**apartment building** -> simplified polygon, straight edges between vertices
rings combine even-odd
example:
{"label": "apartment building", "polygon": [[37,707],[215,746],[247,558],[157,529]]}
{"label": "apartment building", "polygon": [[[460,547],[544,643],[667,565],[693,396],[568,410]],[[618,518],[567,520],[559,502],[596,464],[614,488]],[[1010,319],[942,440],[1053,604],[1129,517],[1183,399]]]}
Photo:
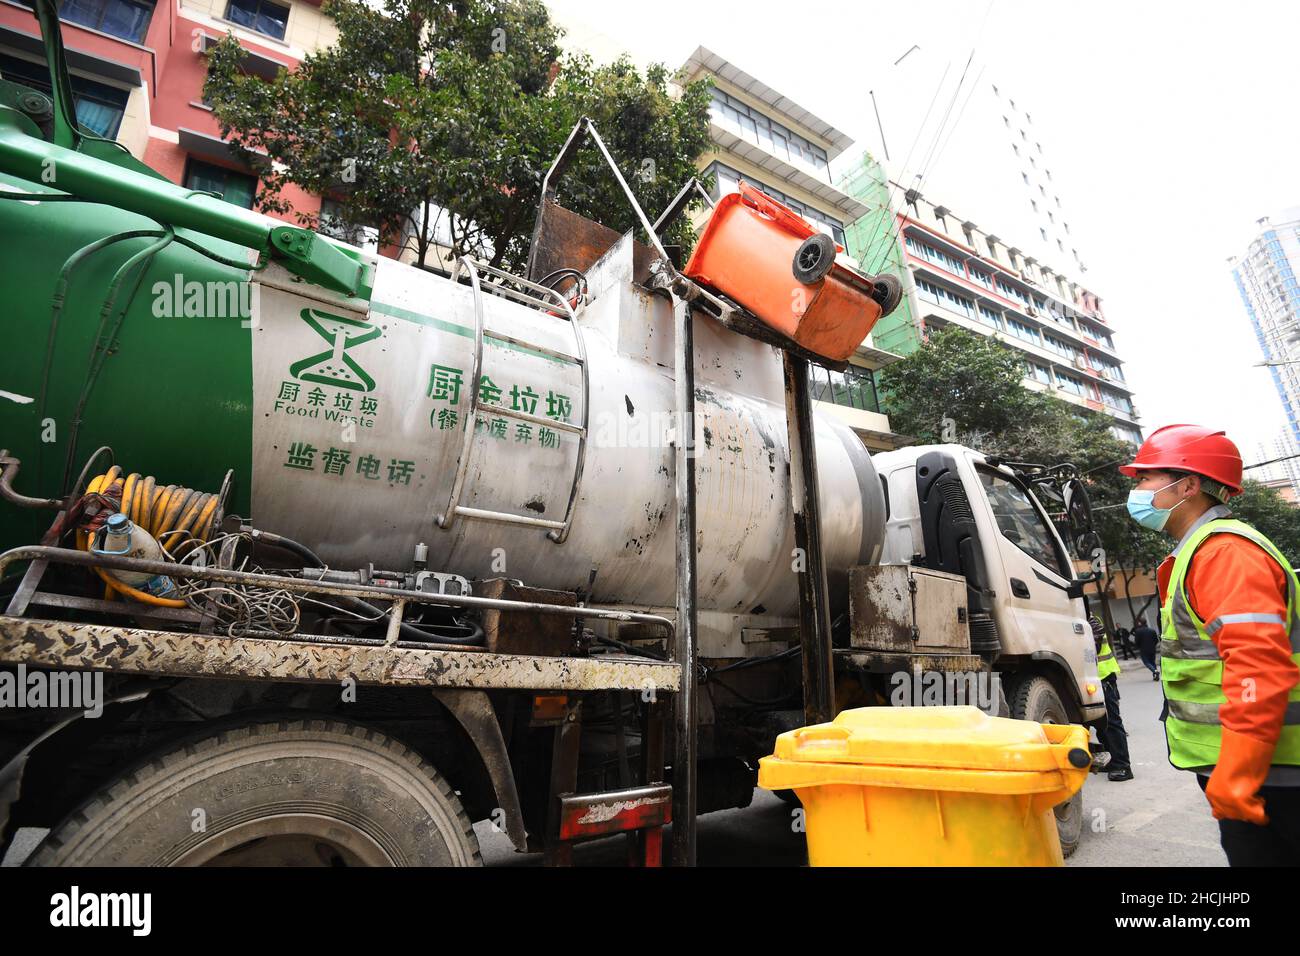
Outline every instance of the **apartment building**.
{"label": "apartment building", "polygon": [[[815,228],[845,247],[847,226],[871,210],[867,204],[835,185],[829,166],[853,142],[845,133],[706,47],[700,46],[681,64],[680,80],[686,83],[707,75],[713,83],[710,123],[711,148],[700,160],[700,171],[711,179],[713,200],[735,191],[743,179],[797,212]],[[899,443],[882,411],[876,388],[875,372],[900,357],[876,347],[870,335],[851,359],[851,368],[843,373],[812,367],[812,393],[820,409],[847,422],[872,450],[891,449]],[[698,214],[697,228],[707,216],[706,209]]]}
{"label": "apartment building", "polygon": [[1142,439],[1138,413],[1099,297],[1055,266],[1021,250],[1012,237],[1003,238],[951,209],[891,180],[873,158],[866,154],[840,181],[844,188],[874,202],[875,213],[853,224],[847,233],[849,251],[870,271],[893,270],[903,282],[907,303],[877,327],[875,340],[892,352],[906,355],[920,346],[928,329],[951,324],[996,338],[1021,353],[1027,388],[1051,392],[1085,413],[1106,414],[1116,437],[1139,444]]}
{"label": "apartment building", "polygon": [[1285,412],[1290,446],[1300,445],[1300,286],[1297,282],[1297,273],[1300,269],[1300,211],[1300,207],[1286,210],[1274,220],[1266,216],[1257,221],[1258,231],[1244,255],[1231,261],[1233,277]]}
{"label": "apartment building", "polygon": [[[63,0],[59,9],[78,121],[93,133],[119,141],[137,158],[177,183],[193,189],[218,192],[228,201],[251,209],[260,186],[255,157],[233,150],[223,139],[211,109],[202,101],[208,51],[228,33],[234,34],[246,52],[244,67],[251,73],[271,79],[281,69],[293,69],[308,53],[337,41],[337,31],[332,20],[321,12],[321,0]],[[37,21],[31,6],[14,0],[0,0],[0,77],[49,91]],[[284,193],[296,211],[325,214],[327,225],[332,203],[291,186]],[[343,237],[375,249],[374,230],[357,235],[352,229]]]}

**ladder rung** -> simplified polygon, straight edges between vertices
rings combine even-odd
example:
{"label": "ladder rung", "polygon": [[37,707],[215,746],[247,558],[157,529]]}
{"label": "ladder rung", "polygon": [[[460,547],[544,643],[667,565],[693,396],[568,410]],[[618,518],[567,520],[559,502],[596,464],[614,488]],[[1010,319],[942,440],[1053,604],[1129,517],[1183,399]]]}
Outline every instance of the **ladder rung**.
{"label": "ladder rung", "polygon": [[462,516],[531,526],[559,530],[565,526],[565,522],[538,518],[463,506],[456,506],[455,513]]}
{"label": "ladder rung", "polygon": [[490,403],[480,402],[477,407],[476,414],[481,415],[486,412],[490,412],[517,419],[543,427],[552,427],[558,430],[579,434],[585,434],[585,429],[581,426],[566,422],[538,416],[524,412],[506,408],[502,406]]}
{"label": "ladder rung", "polygon": [[536,351],[553,358],[573,364],[582,365],[582,359],[569,353],[562,352],[540,344],[526,341],[494,331],[485,330],[484,337],[493,340],[508,343],[526,349]]}

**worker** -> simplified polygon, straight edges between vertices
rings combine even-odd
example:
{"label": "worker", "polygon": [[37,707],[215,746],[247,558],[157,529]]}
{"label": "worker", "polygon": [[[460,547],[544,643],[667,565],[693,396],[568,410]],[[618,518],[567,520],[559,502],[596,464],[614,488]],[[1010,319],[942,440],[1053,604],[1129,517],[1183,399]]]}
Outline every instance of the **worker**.
{"label": "worker", "polygon": [[1091,615],[1089,621],[1097,648],[1098,675],[1102,683],[1107,715],[1106,726],[1098,729],[1098,739],[1103,748],[1111,755],[1105,769],[1109,780],[1119,782],[1133,779],[1127,736],[1120,713],[1120,697],[1118,687],[1118,677],[1121,669],[1113,651],[1101,620],[1095,615]]}
{"label": "worker", "polygon": [[1230,865],[1300,865],[1300,670],[1297,666],[1300,624],[1297,614],[1297,579],[1288,561],[1268,538],[1249,525],[1232,517],[1226,501],[1242,491],[1242,461],[1237,447],[1223,432],[1192,425],[1170,425],[1153,432],[1121,472],[1138,480],[1128,499],[1129,515],[1142,526],[1165,533],[1178,543],[1156,572],[1161,602],[1160,675],[1165,697],[1164,720],[1170,761],[1174,767],[1195,772],[1220,828],[1221,842]]}
{"label": "worker", "polygon": [[1143,663],[1151,673],[1153,680],[1159,680],[1159,673],[1156,661],[1158,648],[1158,635],[1154,628],[1148,625],[1145,617],[1138,617],[1133,633],[1137,644],[1140,657]]}

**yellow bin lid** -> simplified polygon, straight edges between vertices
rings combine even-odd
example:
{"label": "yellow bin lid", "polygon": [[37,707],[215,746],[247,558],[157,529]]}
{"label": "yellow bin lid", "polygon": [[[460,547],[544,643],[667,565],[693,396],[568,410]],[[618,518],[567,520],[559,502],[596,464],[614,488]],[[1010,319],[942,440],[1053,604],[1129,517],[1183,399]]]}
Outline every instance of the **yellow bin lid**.
{"label": "yellow bin lid", "polygon": [[760,786],[777,789],[838,783],[1006,792],[1037,792],[1061,786],[1061,771],[1085,773],[1090,762],[1086,729],[1075,725],[1054,725],[989,716],[972,706],[932,707],[897,707],[879,706],[843,711],[832,722],[805,727],[779,735],[773,755],[760,761]]}

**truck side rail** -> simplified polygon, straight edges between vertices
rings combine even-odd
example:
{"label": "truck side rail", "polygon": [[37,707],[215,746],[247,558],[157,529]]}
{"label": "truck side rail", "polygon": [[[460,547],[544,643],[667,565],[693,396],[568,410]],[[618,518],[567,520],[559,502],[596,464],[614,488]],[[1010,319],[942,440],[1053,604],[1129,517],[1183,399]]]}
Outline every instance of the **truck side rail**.
{"label": "truck side rail", "polygon": [[[237,637],[0,615],[0,663],[82,668],[144,674],[332,682],[348,677],[365,684],[447,687],[559,690],[646,690],[671,693],[680,688],[681,668],[674,662],[610,654],[587,657],[550,657],[495,653],[482,649],[398,640],[403,610],[408,603],[521,612],[650,624],[665,628],[672,647],[673,622],[661,616],[606,608],[580,607],[426,592],[379,586],[326,582],[285,576],[104,555],[49,546],[23,546],[0,554],[0,576],[16,561],[39,561],[280,589],[296,593],[327,594],[392,602],[385,640],[307,635],[249,634]],[[141,606],[140,614],[147,617],[154,609]]]}

